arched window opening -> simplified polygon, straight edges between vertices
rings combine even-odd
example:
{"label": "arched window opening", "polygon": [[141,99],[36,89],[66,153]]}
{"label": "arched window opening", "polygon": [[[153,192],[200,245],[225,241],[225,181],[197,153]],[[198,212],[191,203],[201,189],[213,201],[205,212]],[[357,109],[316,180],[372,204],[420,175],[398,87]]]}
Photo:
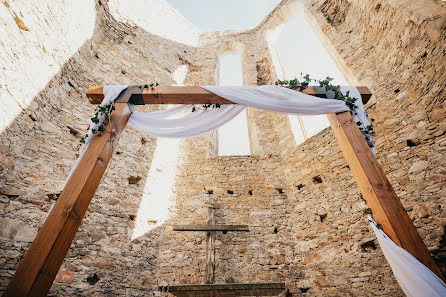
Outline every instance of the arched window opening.
{"label": "arched window opening", "polygon": [[[218,156],[249,155],[250,151],[246,112],[247,111],[242,111],[239,115],[229,122],[218,129]],[[219,78],[219,85],[224,86],[239,86],[243,85],[241,60],[239,55],[227,54],[227,55],[220,57]]]}
{"label": "arched window opening", "polygon": [[[276,41],[275,46],[279,60],[279,64],[281,68],[278,73],[282,72],[285,79],[291,79],[308,73],[313,78],[318,79],[322,79],[328,76],[334,78],[333,84],[346,85],[347,83],[344,77],[315,34],[304,16],[302,14],[287,22],[283,27]],[[301,117],[290,115],[289,117],[292,130],[297,144],[301,143],[329,126],[329,123],[325,115],[315,116],[301,116]],[[296,32],[299,32],[299,38],[296,38]]]}

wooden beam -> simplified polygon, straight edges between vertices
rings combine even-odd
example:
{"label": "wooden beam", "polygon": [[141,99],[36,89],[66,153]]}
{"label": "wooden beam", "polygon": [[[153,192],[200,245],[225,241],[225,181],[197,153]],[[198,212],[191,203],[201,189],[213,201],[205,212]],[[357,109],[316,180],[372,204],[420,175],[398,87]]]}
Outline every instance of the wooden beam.
{"label": "wooden beam", "polygon": [[[206,259],[205,280],[206,284],[215,284],[215,248],[216,232],[207,231],[206,236],[207,240]],[[215,225],[215,213],[216,209],[210,206],[208,209],[208,222],[207,220],[208,225]],[[212,195],[209,195],[209,204],[215,205],[215,200]]]}
{"label": "wooden beam", "polygon": [[399,246],[406,250],[441,278],[445,280],[424,243],[406,212],[401,202],[369,147],[349,112],[327,115],[334,133],[336,137],[354,177],[367,204],[372,210],[374,220],[383,227],[383,231]]}
{"label": "wooden beam", "polygon": [[110,122],[107,126],[105,132],[94,137],[54,206],[19,265],[15,273],[2,296],[46,296],[60,267],[85,214],[91,200],[110,160],[114,150],[131,114],[128,103],[115,103],[115,109],[111,115]]}
{"label": "wooden beam", "polygon": [[286,288],[285,283],[253,283],[249,284],[235,283],[229,283],[227,284],[217,284],[195,285],[185,285],[169,286],[168,290],[170,294],[179,297],[210,297],[208,296],[217,297],[240,296],[275,296],[281,293]]}
{"label": "wooden beam", "polygon": [[221,231],[223,232],[234,231],[249,232],[249,228],[248,225],[177,225],[173,226],[173,231]]}
{"label": "wooden beam", "polygon": [[[169,87],[155,87],[152,89],[143,89],[141,95],[141,88],[130,97],[130,102],[137,105],[148,104],[217,104],[235,104],[233,102],[218,96],[198,86],[173,86]],[[102,100],[104,98],[102,86],[96,86],[88,89],[86,94],[92,104],[99,104]],[[326,91],[322,88],[310,86],[303,91],[303,93],[319,97],[326,97]],[[357,87],[361,95],[364,104],[369,100],[372,94],[367,87],[359,86],[361,87]],[[133,85],[134,90],[138,89],[134,86]],[[115,102],[122,102],[118,100]]]}

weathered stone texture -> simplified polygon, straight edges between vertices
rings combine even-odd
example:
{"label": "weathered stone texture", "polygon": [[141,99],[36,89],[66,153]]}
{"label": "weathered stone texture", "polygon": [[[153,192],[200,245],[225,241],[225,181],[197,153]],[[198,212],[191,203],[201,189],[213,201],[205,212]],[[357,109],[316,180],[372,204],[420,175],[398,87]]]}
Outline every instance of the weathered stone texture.
{"label": "weathered stone texture", "polygon": [[[181,141],[169,217],[164,224],[131,241],[139,205],[145,197],[144,188],[158,141],[128,127],[69,251],[51,291],[52,296],[162,296],[168,285],[204,283],[206,241],[204,232],[175,232],[171,227],[177,224],[204,224],[207,219],[206,200],[210,190],[220,207],[216,212],[216,222],[222,224],[249,224],[250,233],[217,234],[217,282],[285,282],[290,294],[314,296],[403,296],[363,214],[364,203],[330,129],[326,129],[299,146],[295,145],[287,116],[248,109],[251,156],[217,157],[217,132]],[[94,110],[83,95],[89,86],[105,84],[137,84],[157,81],[163,85],[174,85],[173,73],[182,65],[189,67],[184,84],[218,84],[219,57],[228,53],[241,54],[244,84],[251,85],[272,83],[277,77],[265,33],[298,13],[298,1],[284,1],[257,27],[250,30],[206,33],[199,35],[197,48],[157,36],[135,25],[123,24],[110,13],[107,1],[86,1],[84,14],[75,20],[70,5],[24,6],[14,3],[1,7],[9,38],[1,38],[2,69],[8,69],[1,78],[1,113],[9,116],[0,137],[0,292],[5,287],[56,198],[79,150],[79,141]],[[330,1],[314,0],[307,3],[305,10],[322,41],[352,83],[370,86],[375,96],[367,108],[375,127],[378,158],[424,240],[439,262],[445,261],[446,246],[445,231],[446,138],[445,103],[445,5],[434,1]],[[73,46],[69,31],[87,32]],[[41,76],[22,61],[38,60]],[[66,18],[74,21],[68,27],[64,26]],[[142,107],[147,111],[159,107]]]}
{"label": "weathered stone texture", "polygon": [[[444,108],[446,98],[444,86],[446,85],[446,4],[439,1],[397,1],[352,1],[346,6],[339,5],[340,1],[311,1],[306,5],[307,13],[322,40],[331,50],[330,52],[352,82],[369,86],[375,95],[366,108],[375,127],[378,158],[391,182],[409,213],[425,242],[445,271],[445,254],[444,235],[446,199],[444,192],[445,154],[443,142],[446,131],[446,120]],[[340,20],[335,24],[324,15],[324,11],[331,11],[332,17]]]}

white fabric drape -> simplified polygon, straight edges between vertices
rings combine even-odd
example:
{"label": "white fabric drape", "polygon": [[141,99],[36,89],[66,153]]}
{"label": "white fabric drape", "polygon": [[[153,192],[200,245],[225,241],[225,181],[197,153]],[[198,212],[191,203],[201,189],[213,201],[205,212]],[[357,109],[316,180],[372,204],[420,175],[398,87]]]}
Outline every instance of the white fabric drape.
{"label": "white fabric drape", "polygon": [[[353,86],[341,86],[341,91],[345,96],[349,91],[349,96],[353,98],[357,98],[356,102],[355,103],[358,107],[353,115],[353,118],[356,123],[359,122],[361,123],[360,127],[364,129],[366,129],[369,124],[370,124],[367,117],[361,98],[361,95],[357,88]],[[375,156],[376,156],[375,146],[374,145],[370,148]],[[331,95],[330,92],[327,95],[328,98],[333,98],[334,96],[334,91]],[[369,137],[373,140],[372,136]]]}
{"label": "white fabric drape", "polygon": [[262,86],[203,86],[201,87],[219,96],[241,105],[252,107],[269,111],[280,113],[302,115],[320,115],[330,113],[336,113],[350,110],[343,101],[331,99],[322,99],[286,88],[277,86],[267,85]]}
{"label": "white fabric drape", "polygon": [[[202,110],[197,106],[196,112],[192,112],[193,105],[184,105],[149,113],[134,112],[129,120],[130,125],[143,132],[153,136],[179,138],[197,136],[222,126],[237,115],[247,106],[280,113],[303,115],[317,115],[342,112],[350,110],[343,101],[331,99],[321,99],[285,88],[273,86],[248,87],[250,86],[224,87],[206,86],[202,88],[238,104],[220,106],[221,108]],[[385,256],[391,267],[398,282],[406,295],[410,297],[433,296],[437,297],[446,296],[446,286],[442,280],[409,253],[395,244],[391,239],[386,236],[382,230],[377,229],[376,224],[370,216],[369,220]],[[358,108],[354,117],[355,122],[361,122],[361,126],[365,128],[369,123],[364,110],[359,91],[354,87],[341,87],[341,91],[345,94],[350,90],[350,96],[358,98],[356,104]],[[105,86],[104,91],[105,100],[100,105],[106,105],[115,100],[127,86]],[[89,132],[84,148],[69,175],[67,182],[89,144],[93,136]],[[103,118],[99,117],[101,121],[97,124],[92,123],[90,127],[96,129],[102,124]],[[374,146],[371,150],[375,153]]]}
{"label": "white fabric drape", "polygon": [[[85,144],[74,165],[71,169],[62,187],[62,191],[64,189],[67,183],[77,166],[79,162],[82,158],[85,152],[94,136],[92,129],[97,130],[103,123],[105,119],[105,116],[101,114],[98,115],[99,122],[97,123],[90,121],[89,129],[87,135],[85,139]],[[124,90],[129,86],[123,85],[111,85],[109,86],[104,86],[103,90],[104,98],[100,105],[100,106],[104,106],[108,105],[114,101],[120,94]]]}
{"label": "white fabric drape", "polygon": [[129,124],[142,132],[156,137],[175,138],[182,138],[191,137],[203,134],[219,127],[231,120],[246,108],[241,105],[233,104],[231,105],[223,105],[219,108],[205,110],[201,110],[198,106],[194,112],[192,112],[193,105],[187,105],[179,107],[175,107],[161,111],[148,113],[140,112],[134,112],[129,120]]}
{"label": "white fabric drape", "polygon": [[392,270],[399,284],[406,296],[411,297],[442,297],[446,296],[446,285],[438,276],[404,249],[395,244],[382,230],[377,228],[375,222],[369,214],[368,218],[371,226],[377,238],[382,251]]}
{"label": "white fabric drape", "polygon": [[265,85],[267,86],[226,86],[222,87],[204,86],[203,88],[213,93],[238,104],[223,105],[219,108],[213,108],[206,110],[201,110],[198,106],[195,112],[192,112],[193,105],[189,105],[171,108],[166,110],[149,113],[139,112],[134,112],[129,120],[129,124],[141,131],[147,134],[158,137],[180,138],[197,136],[218,128],[234,118],[247,106],[266,110],[281,113],[304,115],[317,115],[340,112],[350,110],[343,101],[330,99],[322,99],[282,87]]}

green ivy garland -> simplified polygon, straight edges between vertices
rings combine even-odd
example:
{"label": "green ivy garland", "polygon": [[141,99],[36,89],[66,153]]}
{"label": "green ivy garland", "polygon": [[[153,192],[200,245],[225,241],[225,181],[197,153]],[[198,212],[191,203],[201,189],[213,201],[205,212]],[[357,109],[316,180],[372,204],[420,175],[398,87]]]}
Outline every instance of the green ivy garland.
{"label": "green ivy garland", "polygon": [[[320,87],[324,87],[326,91],[334,91],[334,99],[344,101],[349,108],[352,115],[356,115],[358,106],[355,103],[357,98],[350,97],[349,91],[348,90],[344,96],[341,91],[339,85],[334,85],[330,82],[334,79],[327,76],[324,80],[311,79],[309,73],[303,76],[301,75],[301,80],[295,78],[291,80],[280,80],[276,81],[275,85],[285,87],[302,92],[302,91],[306,89],[312,81],[318,83]],[[365,125],[360,121],[356,122],[359,129],[363,135],[369,147],[373,147],[374,143],[372,137],[374,133],[372,125]]]}
{"label": "green ivy garland", "polygon": [[[109,121],[110,115],[113,110],[115,110],[115,108],[111,102],[110,104],[103,106],[99,106],[95,113],[95,116],[90,119],[94,123],[99,123],[99,116],[102,115],[104,116],[104,120],[102,124],[99,126],[97,130],[96,129],[92,129],[92,134],[94,135],[98,133],[100,134],[104,132],[105,128]],[[138,86],[139,89],[147,89],[151,88],[153,90],[155,86],[159,86],[158,82],[154,83],[153,83],[141,85]],[[88,133],[90,130],[90,125],[87,130],[87,134],[79,140],[81,144],[85,144],[86,140],[88,137]],[[76,153],[76,157],[80,156]]]}
{"label": "green ivy garland", "polygon": [[[94,123],[99,123],[99,115],[103,115],[104,116],[104,120],[102,124],[97,128],[99,129],[91,129],[93,136],[97,133],[103,133],[105,130],[106,125],[108,124],[109,119],[111,112],[116,109],[115,108],[111,102],[110,104],[103,106],[99,106],[95,113],[95,116],[90,119]],[[80,139],[80,143],[85,144],[85,142],[88,137],[88,133],[90,130],[90,125],[87,130],[87,134],[85,136]]]}

